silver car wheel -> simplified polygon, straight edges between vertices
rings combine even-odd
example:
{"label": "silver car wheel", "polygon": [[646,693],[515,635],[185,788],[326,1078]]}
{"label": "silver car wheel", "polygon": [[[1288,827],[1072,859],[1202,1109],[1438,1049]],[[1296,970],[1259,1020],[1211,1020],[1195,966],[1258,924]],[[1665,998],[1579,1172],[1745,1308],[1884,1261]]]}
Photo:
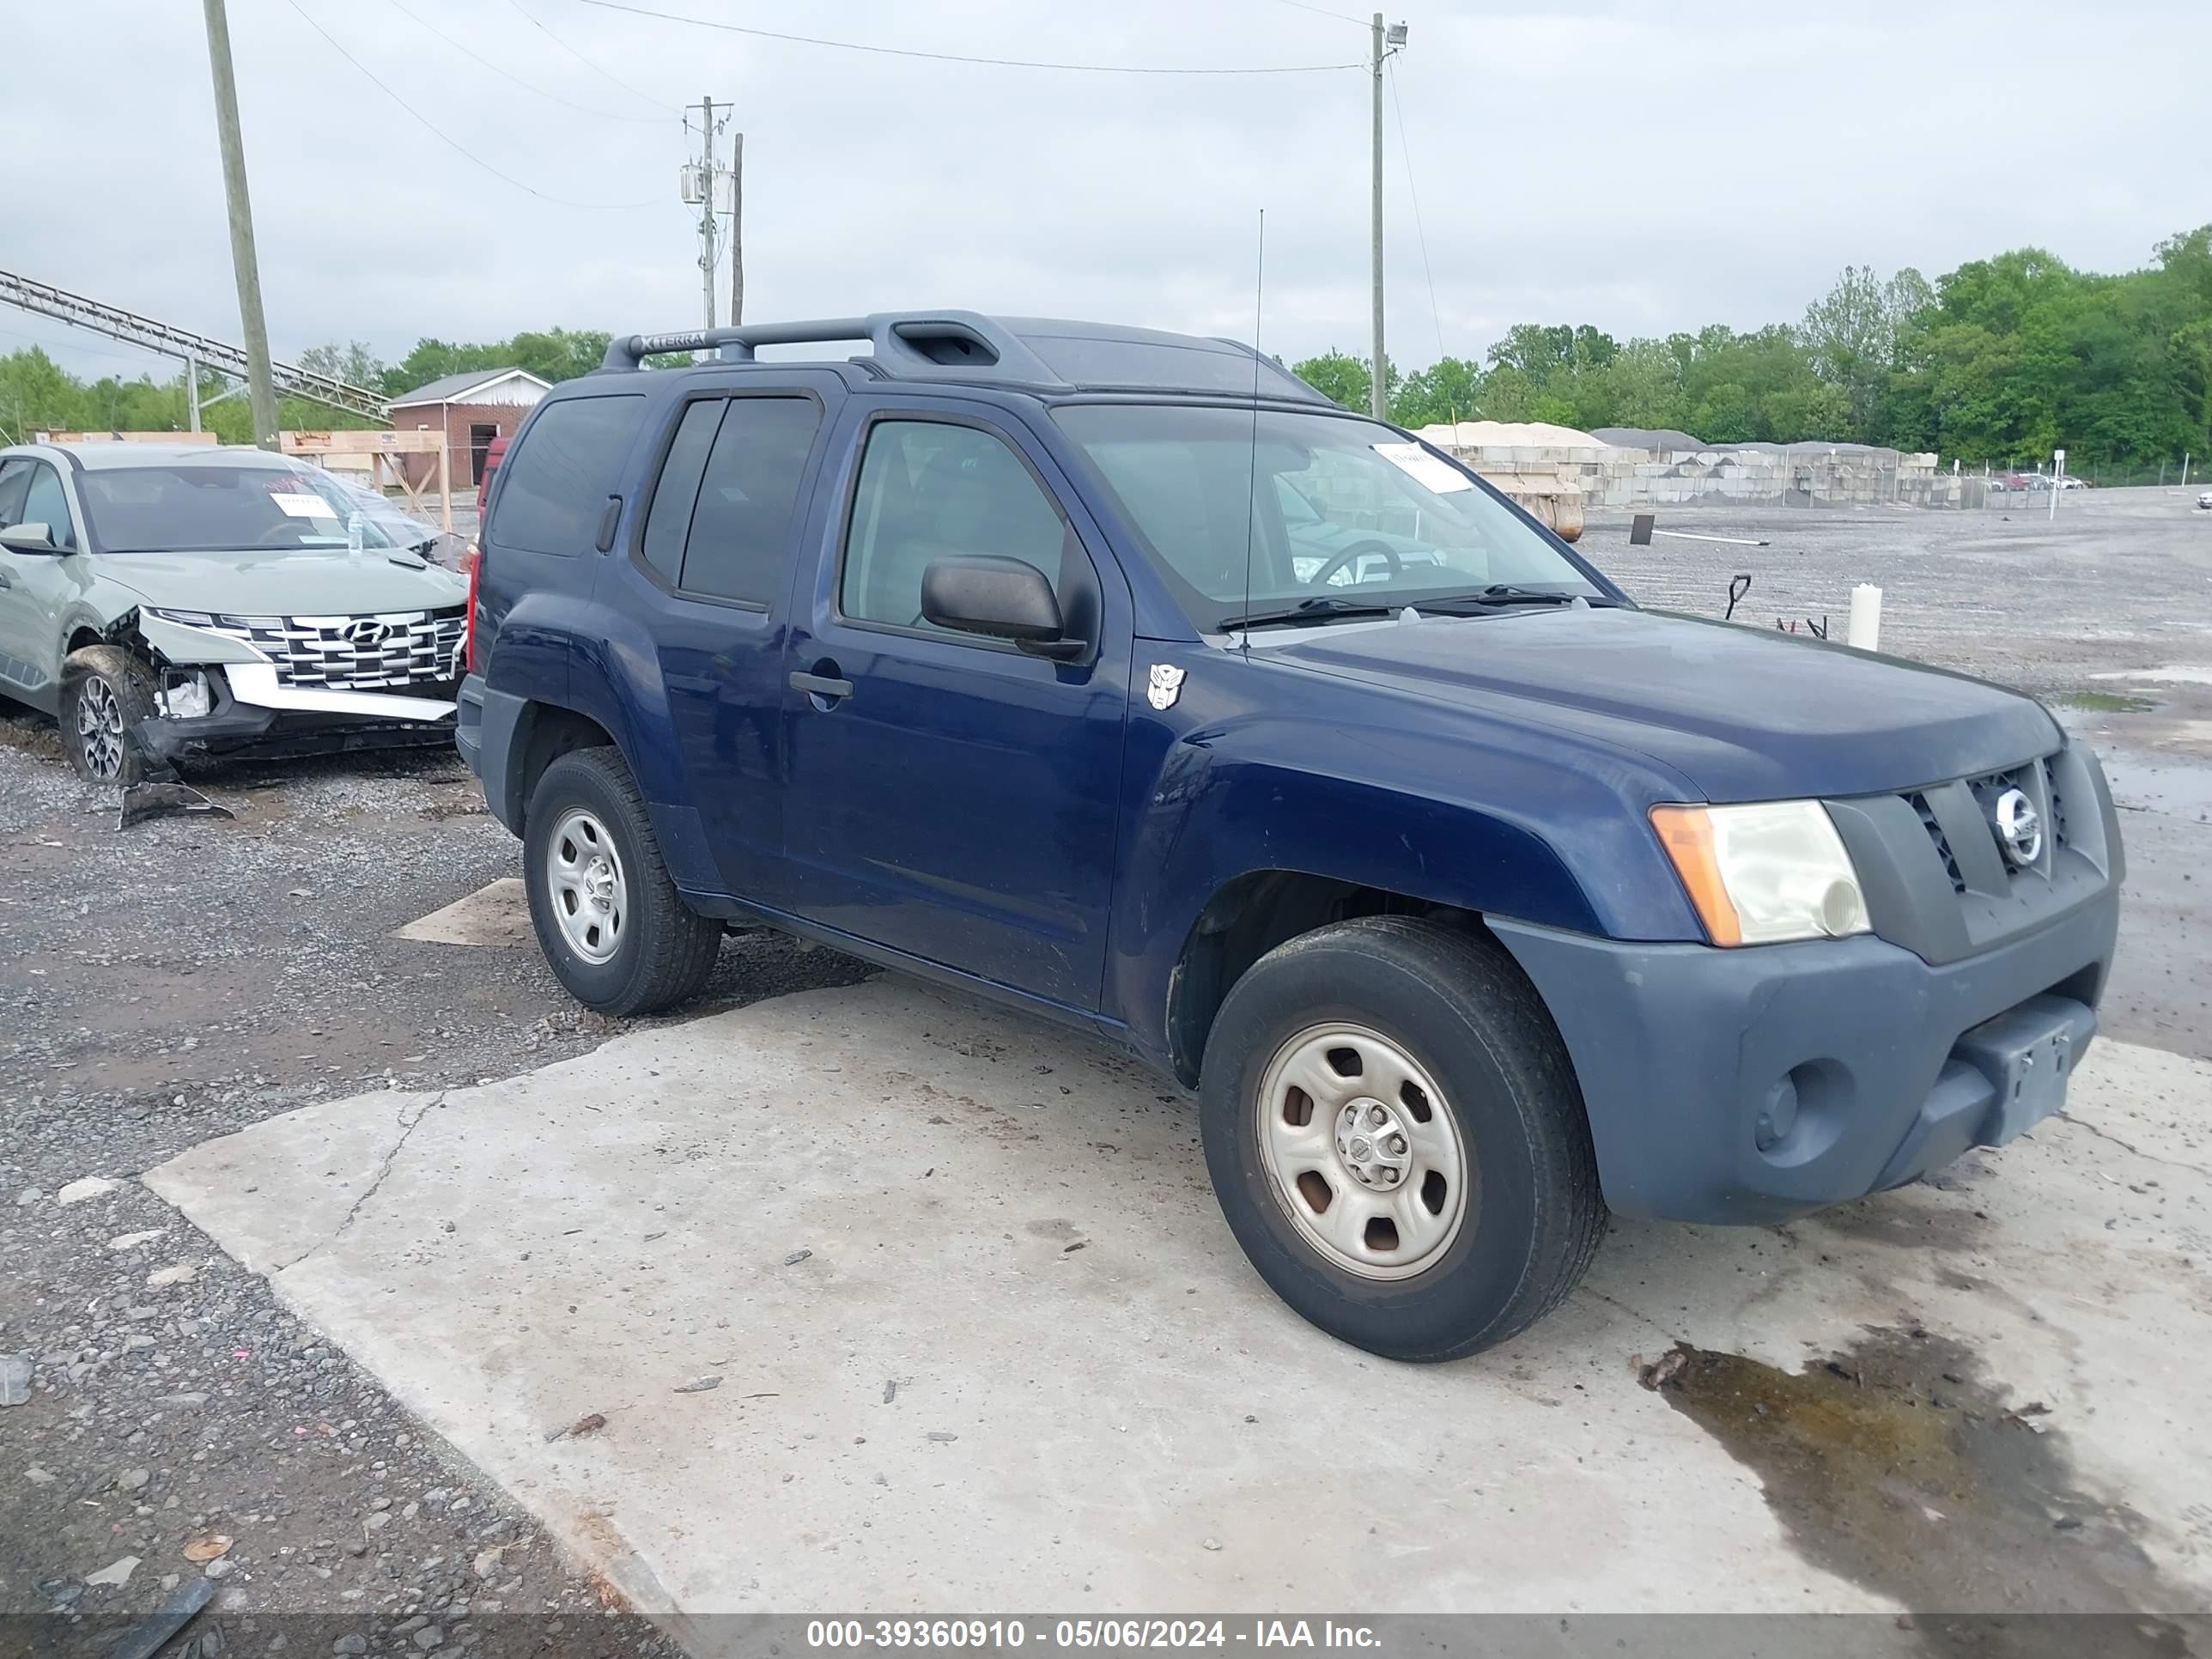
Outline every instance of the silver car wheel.
{"label": "silver car wheel", "polygon": [[1443,1095],[1420,1064],[1393,1041],[1371,1029],[1344,1021],[1299,1031],[1281,1047],[1266,1068],[1254,1104],[1258,1148],[1276,1199],[1306,1242],[1332,1264],[1369,1279],[1408,1279],[1435,1266],[1455,1240],[1470,1209],[1471,1162]]}
{"label": "silver car wheel", "polygon": [[98,674],[89,674],[80,684],[76,702],[76,734],[87,769],[98,781],[112,781],[121,774],[124,755],[124,720],[119,700],[107,681]]}
{"label": "silver car wheel", "polygon": [[586,809],[572,808],[559,819],[547,845],[545,873],[554,913],[566,943],[581,959],[596,965],[611,961],[620,947],[627,912],[627,882],[621,859],[609,830],[597,816]]}

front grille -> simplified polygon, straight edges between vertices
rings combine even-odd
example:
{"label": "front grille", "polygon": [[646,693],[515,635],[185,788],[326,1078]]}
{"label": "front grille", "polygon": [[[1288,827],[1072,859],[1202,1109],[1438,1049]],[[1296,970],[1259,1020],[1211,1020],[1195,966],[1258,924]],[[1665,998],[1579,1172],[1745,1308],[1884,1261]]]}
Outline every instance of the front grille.
{"label": "front grille", "polygon": [[463,606],[439,610],[331,617],[217,617],[213,631],[255,647],[272,661],[280,684],[302,690],[387,691],[452,681],[459,675],[465,623]]}
{"label": "front grille", "polygon": [[[2053,849],[2067,846],[2067,821],[2057,781],[2045,761],[2037,760],[2003,770],[1902,793],[1899,798],[1914,811],[1955,893],[1966,895],[1971,884],[1951,836],[1990,833],[1996,800],[2008,789],[2020,789],[2043,812],[2047,842]],[[1999,861],[2008,887],[2030,872],[2002,858]],[[2047,852],[2033,867],[2047,874],[2051,857]],[[1939,802],[1948,805],[1948,811],[1938,811]]]}
{"label": "front grille", "polygon": [[1913,790],[1903,797],[1915,811],[1929,838],[1938,857],[1943,863],[1954,890],[1962,895],[1966,890],[1966,884],[1947,836],[1938,821],[1926,793]]}

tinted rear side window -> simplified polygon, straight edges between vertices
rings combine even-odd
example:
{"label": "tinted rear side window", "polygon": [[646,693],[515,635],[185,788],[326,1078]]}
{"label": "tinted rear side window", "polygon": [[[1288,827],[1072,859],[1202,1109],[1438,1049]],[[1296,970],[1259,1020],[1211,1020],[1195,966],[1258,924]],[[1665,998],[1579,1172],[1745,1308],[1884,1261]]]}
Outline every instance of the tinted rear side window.
{"label": "tinted rear side window", "polygon": [[684,548],[706,461],[726,405],[722,399],[709,399],[689,404],[663,465],[648,512],[641,549],[644,559],[667,582],[674,585],[682,568]]}
{"label": "tinted rear side window", "polygon": [[643,397],[633,393],[561,399],[539,410],[522,440],[501,465],[494,527],[497,544],[543,553],[574,556],[595,547],[607,498],[618,490],[619,477],[640,417]]}
{"label": "tinted rear side window", "polygon": [[820,404],[805,398],[736,398],[729,402],[703,471],[690,527],[679,585],[686,591],[749,603],[767,604],[776,596],[789,563],[789,539],[797,495],[820,420]]}

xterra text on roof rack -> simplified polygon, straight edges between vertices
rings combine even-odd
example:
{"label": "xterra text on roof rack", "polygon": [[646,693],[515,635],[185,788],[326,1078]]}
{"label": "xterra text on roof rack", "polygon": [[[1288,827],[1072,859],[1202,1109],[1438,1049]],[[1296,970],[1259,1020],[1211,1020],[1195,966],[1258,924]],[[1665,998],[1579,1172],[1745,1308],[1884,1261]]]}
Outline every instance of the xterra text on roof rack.
{"label": "xterra text on roof rack", "polygon": [[[459,738],[496,814],[524,839],[530,905],[548,961],[580,1000],[618,1013],[668,1006],[702,984],[726,922],[761,921],[1095,1032],[1197,1090],[1212,1181],[1253,1265],[1306,1318],[1379,1354],[1438,1360],[1504,1340],[1563,1298],[1593,1256],[1607,1211],[1704,1222],[1766,1222],[1900,1184],[2055,1111],[2091,1035],[2115,939],[2122,848],[2100,765],[2033,701],[1993,685],[1833,645],[1642,610],[1603,574],[1462,467],[1397,429],[1341,411],[1244,345],[1124,328],[940,312],[617,340],[603,372],[556,388],[533,411],[498,475],[477,574]],[[852,340],[872,349],[852,362],[756,362],[757,346]],[[680,370],[639,372],[649,352],[714,350]]]}

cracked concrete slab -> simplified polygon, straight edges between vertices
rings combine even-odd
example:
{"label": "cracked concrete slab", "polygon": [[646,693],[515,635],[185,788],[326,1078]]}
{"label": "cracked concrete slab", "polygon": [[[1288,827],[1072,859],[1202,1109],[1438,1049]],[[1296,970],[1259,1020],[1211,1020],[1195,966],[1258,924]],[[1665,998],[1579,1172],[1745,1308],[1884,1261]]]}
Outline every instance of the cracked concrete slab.
{"label": "cracked concrete slab", "polygon": [[[1706,1230],[1619,1223],[1581,1292],[1505,1350],[1442,1369],[1395,1366],[1328,1341],[1288,1314],[1244,1265],[1212,1203],[1189,1103],[1119,1056],[1056,1031],[888,979],[628,1035],[580,1059],[444,1096],[374,1095],[311,1107],[192,1150],[144,1177],[522,1501],[588,1564],[705,1648],[696,1616],[747,1611],[1014,1608],[1810,1611],[1895,1607],[1885,1589],[1807,1564],[1748,1467],[1636,1377],[1630,1362],[1682,1340],[1793,1370],[1879,1328],[1933,1328],[1967,1347],[2012,1400],[2045,1401],[2083,1485],[2142,1516],[2141,1547],[2200,1607],[2212,1604],[2202,1399],[2212,1338],[2207,1130],[2212,1065],[2103,1042],[2076,1080],[2073,1116],[1923,1186],[1779,1230]],[[588,1413],[607,1419],[594,1433],[548,1440]]]}

